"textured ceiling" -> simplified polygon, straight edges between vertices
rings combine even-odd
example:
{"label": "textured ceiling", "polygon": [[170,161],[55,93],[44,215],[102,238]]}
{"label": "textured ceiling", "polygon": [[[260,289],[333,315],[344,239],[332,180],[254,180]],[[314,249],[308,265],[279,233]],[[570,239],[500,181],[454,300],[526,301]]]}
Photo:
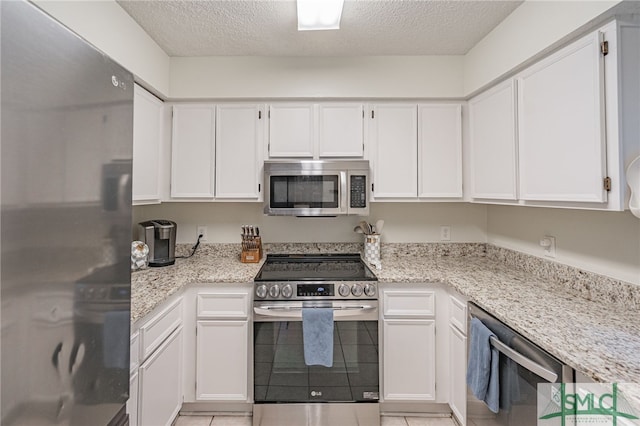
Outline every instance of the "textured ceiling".
{"label": "textured ceiling", "polygon": [[482,0],[469,1],[447,0],[345,0],[340,30],[297,32],[296,2],[292,0],[264,0],[200,1],[160,0],[150,1],[116,0],[159,45],[169,56],[348,56],[391,55],[463,55],[469,50],[518,6],[522,1],[496,1]]}

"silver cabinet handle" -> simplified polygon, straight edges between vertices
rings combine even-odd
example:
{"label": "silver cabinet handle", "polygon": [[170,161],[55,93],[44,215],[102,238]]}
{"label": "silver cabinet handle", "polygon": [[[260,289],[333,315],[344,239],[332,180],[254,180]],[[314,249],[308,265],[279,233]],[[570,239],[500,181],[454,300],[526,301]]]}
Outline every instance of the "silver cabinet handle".
{"label": "silver cabinet handle", "polygon": [[549,382],[554,383],[556,382],[558,378],[557,374],[551,371],[514,350],[506,345],[495,337],[491,336],[489,340],[491,345],[492,346],[507,357],[526,369],[543,378]]}

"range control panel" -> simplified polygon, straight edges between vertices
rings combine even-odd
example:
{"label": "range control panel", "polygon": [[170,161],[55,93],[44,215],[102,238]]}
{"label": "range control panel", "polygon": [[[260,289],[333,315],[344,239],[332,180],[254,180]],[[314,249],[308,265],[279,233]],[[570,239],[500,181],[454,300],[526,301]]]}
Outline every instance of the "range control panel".
{"label": "range control panel", "polygon": [[334,284],[298,284],[296,285],[298,297],[317,296],[326,297],[335,295],[334,290]]}
{"label": "range control panel", "polygon": [[288,300],[333,299],[377,299],[377,286],[375,282],[365,282],[303,283],[281,282],[272,282],[270,283],[256,283],[255,292],[256,299],[265,300]]}

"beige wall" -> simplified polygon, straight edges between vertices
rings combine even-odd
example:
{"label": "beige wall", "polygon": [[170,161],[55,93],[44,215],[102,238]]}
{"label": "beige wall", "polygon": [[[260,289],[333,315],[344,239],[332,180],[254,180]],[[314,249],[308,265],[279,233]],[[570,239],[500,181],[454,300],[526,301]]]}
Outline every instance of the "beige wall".
{"label": "beige wall", "polygon": [[194,57],[189,58],[171,57],[171,75],[170,94],[173,99],[194,98],[227,98],[231,99],[254,98],[447,98],[463,97],[463,56],[401,56],[371,57]]}
{"label": "beige wall", "polygon": [[350,97],[365,98],[454,98],[466,96],[492,81],[617,5],[620,0],[598,1],[579,0],[565,1],[549,1],[527,0],[481,41],[465,56],[410,56],[310,58],[224,57],[189,58],[170,58],[159,47],[114,0],[90,1],[61,1],[35,0],[36,4],[133,72],[141,83],[161,96],[175,99],[190,98],[226,98],[231,99],[254,98],[285,98],[289,97],[312,98]]}
{"label": "beige wall", "polygon": [[544,258],[543,248],[538,244],[541,237],[548,235],[556,237],[557,253],[556,261],[640,285],[640,220],[628,212],[609,212],[506,206],[488,206],[487,241],[495,245],[519,251]]}
{"label": "beige wall", "polygon": [[510,71],[571,33],[604,13],[619,3],[619,0],[603,1],[585,1],[581,0],[565,1],[549,1],[527,0],[464,56],[464,93],[469,95],[504,74]]}
{"label": "beige wall", "polygon": [[161,205],[140,206],[134,207],[134,223],[151,219],[167,219],[176,221],[178,225],[177,240],[181,243],[191,243],[196,240],[196,225],[206,225],[208,229],[208,242],[240,242],[240,225],[245,224],[259,225],[265,242],[356,242],[362,240],[362,235],[353,232],[354,226],[361,220],[375,221],[379,219],[385,219],[382,242],[440,242],[440,225],[451,225],[451,240],[455,242],[486,242],[486,206],[463,203],[372,203],[369,217],[348,216],[344,217],[326,218],[271,217],[262,215],[262,203],[166,203]]}
{"label": "beige wall", "polygon": [[95,46],[137,76],[137,80],[161,96],[169,95],[169,57],[114,0],[86,1],[69,1],[35,0],[35,4]]}

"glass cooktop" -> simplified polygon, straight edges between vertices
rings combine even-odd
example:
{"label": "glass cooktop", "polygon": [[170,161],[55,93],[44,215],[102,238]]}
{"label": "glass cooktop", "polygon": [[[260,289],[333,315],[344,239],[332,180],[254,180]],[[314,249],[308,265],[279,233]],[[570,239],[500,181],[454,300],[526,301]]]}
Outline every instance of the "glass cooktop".
{"label": "glass cooktop", "polygon": [[362,260],[359,254],[268,254],[264,264],[254,279],[255,282],[266,281],[331,281],[335,280],[348,281],[377,281],[377,278]]}

